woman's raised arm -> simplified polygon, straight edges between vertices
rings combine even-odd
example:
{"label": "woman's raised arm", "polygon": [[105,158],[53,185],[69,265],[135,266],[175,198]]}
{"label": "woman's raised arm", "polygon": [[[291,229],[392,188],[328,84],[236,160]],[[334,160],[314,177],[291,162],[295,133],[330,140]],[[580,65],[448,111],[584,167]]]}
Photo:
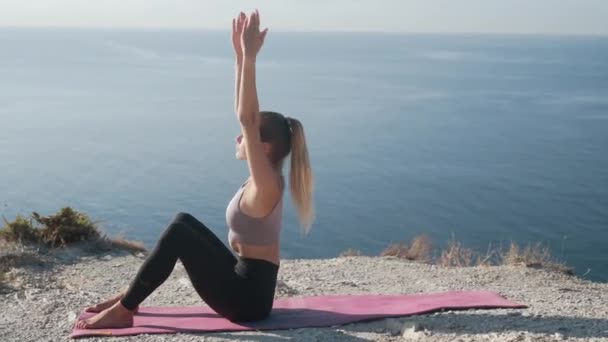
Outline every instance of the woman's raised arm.
{"label": "woman's raised arm", "polygon": [[243,58],[237,115],[241,125],[249,169],[255,189],[264,189],[264,195],[271,199],[276,199],[276,194],[280,192],[276,173],[265,151],[268,146],[261,141],[260,130],[261,119],[256,86],[256,61],[257,55],[263,45],[267,30],[259,31],[260,18],[257,10],[246,18],[241,37],[241,42],[243,49]]}
{"label": "woman's raised arm", "polygon": [[241,73],[243,62],[243,51],[241,42],[241,38],[242,32],[246,18],[246,15],[242,12],[232,20],[232,42],[235,54],[235,114],[238,110],[239,98],[239,94],[241,79]]}

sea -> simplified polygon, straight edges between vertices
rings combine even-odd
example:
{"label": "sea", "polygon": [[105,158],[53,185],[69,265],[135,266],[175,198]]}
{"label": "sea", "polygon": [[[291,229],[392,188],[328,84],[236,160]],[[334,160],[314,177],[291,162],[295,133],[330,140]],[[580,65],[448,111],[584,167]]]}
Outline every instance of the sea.
{"label": "sea", "polygon": [[[257,80],[261,109],[278,111],[303,121],[315,182],[316,221],[308,235],[300,230],[295,209],[287,193],[281,243],[281,258],[333,258],[349,248],[366,255],[379,255],[387,246],[427,235],[437,252],[454,240],[479,253],[514,242],[522,246],[540,244],[550,250],[553,257],[575,268],[576,275],[593,281],[608,282],[608,37],[465,34],[270,32],[257,62]],[[88,214],[106,234],[141,241],[150,249],[177,213],[188,212],[203,222],[227,244],[226,205],[248,174],[246,162],[235,160],[235,139],[240,130],[234,110],[234,60],[229,31],[142,29],[0,28],[0,213],[8,220],[35,212],[48,216],[67,206]]]}

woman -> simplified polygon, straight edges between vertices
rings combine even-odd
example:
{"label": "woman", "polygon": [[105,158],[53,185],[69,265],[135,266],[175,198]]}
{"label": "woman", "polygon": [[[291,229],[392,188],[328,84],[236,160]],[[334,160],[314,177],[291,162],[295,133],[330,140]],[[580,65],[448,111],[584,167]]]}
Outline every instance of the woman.
{"label": "woman", "polygon": [[99,313],[89,319],[77,322],[77,327],[82,329],[121,328],[132,326],[133,316],[141,302],[168,278],[178,259],[182,262],[198,294],[214,311],[233,322],[261,320],[268,316],[272,308],[280,260],[279,251],[279,239],[281,227],[284,184],[282,169],[284,159],[291,153],[290,186],[292,195],[303,229],[308,232],[314,217],[312,202],[312,176],[303,128],[299,121],[274,112],[259,112],[255,78],[255,59],[262,46],[268,30],[259,31],[259,15],[257,11],[247,16],[243,13],[233,20],[232,40],[236,55],[236,67],[235,106],[242,133],[236,139],[236,159],[247,161],[250,177],[238,190],[228,205],[226,213],[231,251],[202,223],[189,214],[179,213],[162,234],[157,244],[138,272],[128,289],[105,301],[85,310]]}

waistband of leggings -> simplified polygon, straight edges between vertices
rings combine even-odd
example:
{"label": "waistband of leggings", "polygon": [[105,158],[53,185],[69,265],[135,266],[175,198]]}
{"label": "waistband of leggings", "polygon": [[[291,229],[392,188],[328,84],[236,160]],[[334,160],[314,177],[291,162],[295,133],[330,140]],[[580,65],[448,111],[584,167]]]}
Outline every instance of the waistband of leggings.
{"label": "waistband of leggings", "polygon": [[278,270],[280,266],[280,262],[279,261],[279,265],[275,264],[274,263],[264,259],[253,258],[247,257],[239,257],[242,261],[248,265],[248,266],[261,267],[269,269],[274,269]]}

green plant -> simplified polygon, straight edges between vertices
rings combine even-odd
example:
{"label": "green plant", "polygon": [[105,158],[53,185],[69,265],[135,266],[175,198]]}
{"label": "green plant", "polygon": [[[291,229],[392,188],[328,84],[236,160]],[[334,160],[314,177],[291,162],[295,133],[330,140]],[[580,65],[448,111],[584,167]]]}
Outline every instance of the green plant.
{"label": "green plant", "polygon": [[35,221],[43,225],[43,227],[40,232],[40,241],[52,247],[57,247],[81,241],[98,239],[100,235],[94,223],[86,214],[78,212],[69,207],[64,207],[56,215],[42,216],[35,212],[32,213],[32,216]]}
{"label": "green plant", "polygon": [[33,227],[31,219],[29,220],[21,215],[17,215],[16,219],[12,222],[7,221],[3,215],[4,225],[0,231],[0,238],[12,242],[24,242],[28,243],[37,242],[39,238],[39,232]]}

